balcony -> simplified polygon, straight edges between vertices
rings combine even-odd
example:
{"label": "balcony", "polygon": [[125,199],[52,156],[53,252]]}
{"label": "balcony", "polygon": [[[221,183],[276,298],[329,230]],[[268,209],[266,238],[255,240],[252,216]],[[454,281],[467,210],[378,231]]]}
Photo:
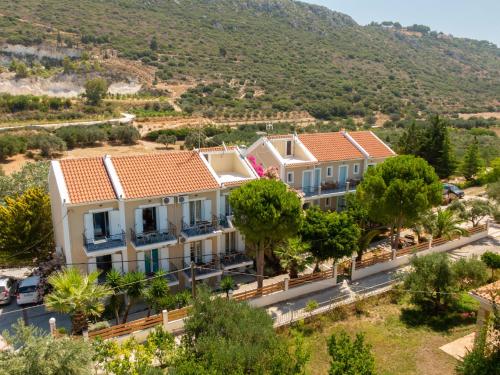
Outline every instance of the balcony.
{"label": "balcony", "polygon": [[221,265],[224,270],[245,267],[253,265],[253,260],[241,252],[233,251],[229,254],[225,255],[221,255]]}
{"label": "balcony", "polygon": [[144,247],[144,246],[160,244],[164,243],[169,244],[177,242],[176,227],[170,223],[169,230],[159,230],[140,233],[136,233],[132,228],[131,231],[131,238],[133,243],[135,247]]}
{"label": "balcony", "polygon": [[234,227],[231,220],[232,220],[232,215],[221,215],[220,214],[218,223],[220,228],[224,231],[227,231],[231,229],[234,229]]}
{"label": "balcony", "polygon": [[94,239],[87,238],[83,233],[83,242],[86,252],[94,252],[113,249],[126,246],[126,241],[125,232],[116,235],[112,235],[97,239],[93,238]]}
{"label": "balcony", "polygon": [[[196,263],[195,272],[195,278],[197,281],[200,280],[218,276],[222,275],[222,271],[219,267],[219,262],[218,258],[214,255],[214,260],[210,262],[206,263]],[[184,271],[185,276],[190,283],[192,282],[191,275],[191,268],[190,270],[191,265],[184,263]]]}
{"label": "balcony", "polygon": [[339,184],[335,182],[329,183],[324,183],[319,186],[306,186],[301,189],[304,194],[305,198],[318,196],[333,195],[337,194],[341,195],[342,193],[355,192],[357,186],[361,182],[358,180],[350,180],[343,184]]}
{"label": "balcony", "polygon": [[219,219],[214,215],[211,221],[205,220],[199,221],[193,224],[188,224],[183,219],[181,234],[186,238],[201,237],[209,235],[214,234],[218,231],[219,223]]}

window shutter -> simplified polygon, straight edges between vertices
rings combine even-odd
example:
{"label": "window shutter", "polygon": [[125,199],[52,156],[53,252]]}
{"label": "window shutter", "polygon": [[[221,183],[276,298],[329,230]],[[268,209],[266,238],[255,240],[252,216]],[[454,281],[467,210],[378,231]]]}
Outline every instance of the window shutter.
{"label": "window shutter", "polygon": [[226,201],[228,196],[226,195],[221,195],[220,200],[220,214],[221,216],[225,216],[226,214]]}
{"label": "window shutter", "polygon": [[157,209],[157,228],[158,230],[163,232],[167,230],[169,228],[168,227],[167,206],[158,206]]}
{"label": "window shutter", "polygon": [[160,249],[160,268],[163,270],[168,272],[169,270],[169,258],[168,260],[169,255],[169,251],[167,247],[164,247]]}
{"label": "window shutter", "polygon": [[206,263],[210,263],[212,260],[212,240],[210,239],[206,240],[204,240],[203,249],[203,262]]}
{"label": "window shutter", "polygon": [[94,239],[94,235],[93,218],[93,214],[89,213],[88,213],[84,215],[84,226],[85,236],[89,241],[93,241]]}
{"label": "window shutter", "polygon": [[145,256],[144,252],[137,252],[137,271],[141,272],[145,272]]}
{"label": "window shutter", "polygon": [[190,221],[189,202],[187,202],[182,204],[182,223],[186,225],[189,225]]}
{"label": "window shutter", "polygon": [[116,253],[111,255],[112,261],[112,268],[116,270],[122,274],[123,274],[123,270],[122,255],[121,253]]}
{"label": "window shutter", "polygon": [[109,221],[110,225],[110,233],[112,236],[121,234],[122,230],[120,223],[120,211],[117,210],[113,210],[108,212]]}
{"label": "window shutter", "polygon": [[225,254],[225,239],[226,237],[224,233],[218,237],[219,241],[218,240],[219,254],[221,255]]}
{"label": "window shutter", "polygon": [[185,243],[184,246],[184,263],[183,268],[185,267],[189,267],[191,262],[190,257],[190,247],[189,243]]}
{"label": "window shutter", "polygon": [[245,252],[245,242],[243,237],[240,232],[241,231],[236,231],[235,233],[237,237],[236,239],[237,243],[236,246],[238,251],[241,252]]}
{"label": "window shutter", "polygon": [[140,234],[143,233],[143,210],[139,208],[135,210],[135,230],[136,234]]}
{"label": "window shutter", "polygon": [[212,201],[210,200],[205,200],[201,203],[203,204],[202,215],[203,220],[207,221],[211,221],[212,219],[212,204],[211,206]]}

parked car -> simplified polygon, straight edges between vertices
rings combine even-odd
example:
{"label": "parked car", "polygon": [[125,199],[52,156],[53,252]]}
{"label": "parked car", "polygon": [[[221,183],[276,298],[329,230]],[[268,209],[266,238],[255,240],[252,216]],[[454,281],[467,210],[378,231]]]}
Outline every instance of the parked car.
{"label": "parked car", "polygon": [[16,280],[8,277],[1,277],[0,280],[0,305],[8,304],[10,303],[13,296],[15,296],[17,284]]}
{"label": "parked car", "polygon": [[446,183],[444,184],[443,185],[443,191],[449,194],[453,194],[454,195],[460,199],[464,197],[465,193],[462,189],[459,188],[455,185]]}
{"label": "parked car", "polygon": [[20,282],[17,291],[17,305],[29,304],[33,304],[41,302],[43,298],[43,287],[40,276],[32,276],[25,279]]}

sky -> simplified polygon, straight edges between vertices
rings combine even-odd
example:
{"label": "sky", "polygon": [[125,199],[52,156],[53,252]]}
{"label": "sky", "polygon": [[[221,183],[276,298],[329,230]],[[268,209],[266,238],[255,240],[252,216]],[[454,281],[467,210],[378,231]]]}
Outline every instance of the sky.
{"label": "sky", "polygon": [[423,24],[428,26],[433,30],[439,31],[456,36],[489,41],[500,47],[500,0],[373,0],[301,0],[307,2],[326,6],[331,9],[350,15],[357,23],[365,25],[373,21],[377,22],[388,21],[398,21],[404,26],[416,24]]}

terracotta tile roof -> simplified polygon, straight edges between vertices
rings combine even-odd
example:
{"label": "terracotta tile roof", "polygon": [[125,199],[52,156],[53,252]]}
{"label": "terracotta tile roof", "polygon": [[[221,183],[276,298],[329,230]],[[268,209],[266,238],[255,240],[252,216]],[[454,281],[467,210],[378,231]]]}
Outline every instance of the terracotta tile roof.
{"label": "terracotta tile roof", "polygon": [[346,138],[339,132],[332,132],[328,133],[319,133],[301,134],[298,136],[300,141],[302,142],[318,161],[331,161],[346,160],[363,159],[364,157],[362,153]]}
{"label": "terracotta tile roof", "polygon": [[225,150],[223,146],[217,146],[213,147],[209,147],[201,148],[198,150],[201,152],[218,152],[227,150],[228,151],[232,151],[237,149],[237,146],[226,146],[226,148]]}
{"label": "terracotta tile roof", "polygon": [[383,158],[393,156],[396,154],[387,146],[370,131],[356,131],[347,133],[373,158]]}
{"label": "terracotta tile roof", "polygon": [[117,199],[109,177],[105,167],[104,162],[102,157],[95,157],[93,158],[69,159],[60,160],[60,164],[69,193],[70,203],[79,203],[103,201]]}
{"label": "terracotta tile roof", "polygon": [[496,304],[500,304],[500,280],[497,281],[483,286],[471,292],[471,293],[480,297],[486,300],[491,303],[495,302]]}
{"label": "terracotta tile roof", "polygon": [[265,136],[269,139],[292,139],[293,137],[293,135],[291,134],[274,134],[276,135],[271,135]]}
{"label": "terracotta tile roof", "polygon": [[217,189],[219,185],[197,152],[188,151],[180,152],[164,153],[135,156],[128,156],[112,157],[112,162],[115,168],[127,199],[162,196],[208,190]]}

